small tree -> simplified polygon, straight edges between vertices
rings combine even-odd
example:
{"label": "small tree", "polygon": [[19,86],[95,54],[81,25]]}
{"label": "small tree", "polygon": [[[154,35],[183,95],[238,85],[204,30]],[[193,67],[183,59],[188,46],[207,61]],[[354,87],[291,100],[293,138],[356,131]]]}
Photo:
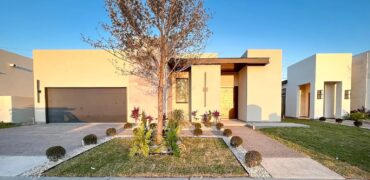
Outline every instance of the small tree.
{"label": "small tree", "polygon": [[96,48],[104,49],[125,64],[128,64],[130,68],[120,69],[125,73],[143,78],[150,82],[156,90],[158,97],[158,114],[157,143],[161,143],[163,138],[162,136],[163,124],[165,91],[168,84],[166,84],[172,73],[182,71],[190,65],[191,61],[184,59],[184,55],[193,55],[198,54],[204,47],[205,40],[209,37],[210,33],[207,24],[209,17],[204,8],[202,0],[106,0],[106,8],[110,18],[111,22],[102,25],[103,29],[110,35],[107,37],[102,37],[98,40],[94,40],[85,37],[84,40]]}

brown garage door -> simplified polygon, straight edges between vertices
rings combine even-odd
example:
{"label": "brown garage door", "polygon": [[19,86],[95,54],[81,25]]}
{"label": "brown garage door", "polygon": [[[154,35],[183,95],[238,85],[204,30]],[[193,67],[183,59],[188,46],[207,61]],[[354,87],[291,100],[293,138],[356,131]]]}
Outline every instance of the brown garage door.
{"label": "brown garage door", "polygon": [[127,97],[126,88],[46,88],[47,110],[47,122],[52,123],[62,123],[91,122],[126,122],[127,106]]}

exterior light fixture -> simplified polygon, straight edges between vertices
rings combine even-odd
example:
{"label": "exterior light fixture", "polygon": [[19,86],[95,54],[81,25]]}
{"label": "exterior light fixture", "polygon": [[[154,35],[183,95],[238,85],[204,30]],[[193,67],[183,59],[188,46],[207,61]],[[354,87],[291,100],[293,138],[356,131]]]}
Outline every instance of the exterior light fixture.
{"label": "exterior light fixture", "polygon": [[323,90],[317,90],[317,99],[322,99],[323,97]]}
{"label": "exterior light fixture", "polygon": [[11,63],[13,64],[9,64],[9,66],[14,68],[18,65]]}
{"label": "exterior light fixture", "polygon": [[345,90],[344,100],[345,99],[350,99],[351,91],[352,90]]}

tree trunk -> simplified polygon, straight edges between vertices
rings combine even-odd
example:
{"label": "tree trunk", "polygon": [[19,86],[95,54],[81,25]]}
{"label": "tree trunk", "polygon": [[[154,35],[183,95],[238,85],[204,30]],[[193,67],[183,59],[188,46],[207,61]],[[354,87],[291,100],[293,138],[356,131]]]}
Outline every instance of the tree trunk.
{"label": "tree trunk", "polygon": [[163,139],[163,131],[164,121],[163,117],[164,113],[163,109],[164,103],[164,69],[163,64],[160,64],[160,66],[159,73],[160,73],[159,77],[158,96],[158,120],[157,129],[156,144],[161,144]]}

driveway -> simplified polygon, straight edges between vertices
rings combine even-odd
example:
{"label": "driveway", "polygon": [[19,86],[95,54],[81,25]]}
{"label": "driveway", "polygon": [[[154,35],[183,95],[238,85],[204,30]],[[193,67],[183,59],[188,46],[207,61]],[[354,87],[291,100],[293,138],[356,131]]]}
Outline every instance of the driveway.
{"label": "driveway", "polygon": [[52,146],[59,145],[63,146],[66,149],[67,153],[82,146],[82,139],[85,135],[93,133],[98,136],[98,138],[105,136],[105,132],[107,128],[113,127],[120,131],[122,128],[123,124],[113,123],[88,123],[90,124],[74,123],[65,124],[59,123],[54,124],[47,124],[28,126],[15,127],[15,128],[0,129],[0,176],[16,176],[24,171],[41,164],[47,161],[45,154],[46,149]]}

